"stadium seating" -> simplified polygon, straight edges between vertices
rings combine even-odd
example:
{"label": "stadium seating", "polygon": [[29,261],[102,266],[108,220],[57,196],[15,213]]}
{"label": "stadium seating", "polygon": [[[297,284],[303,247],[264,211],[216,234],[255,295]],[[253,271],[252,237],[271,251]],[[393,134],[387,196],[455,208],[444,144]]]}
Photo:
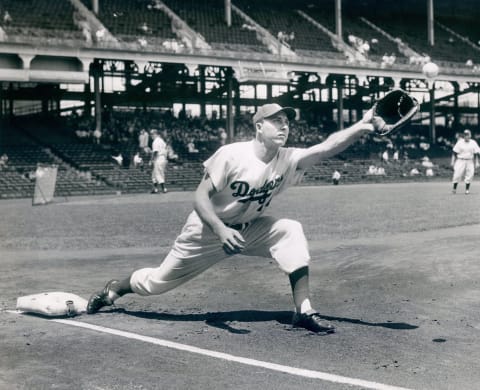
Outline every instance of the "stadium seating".
{"label": "stadium seating", "polygon": [[[300,54],[309,55],[315,55],[315,52],[321,52],[328,58],[344,59],[343,54],[337,51],[332,45],[330,37],[307,21],[295,11],[297,4],[270,1],[254,2],[246,0],[238,0],[234,2],[239,8],[250,16],[263,27],[267,29],[273,36],[278,37],[279,32],[286,33],[286,42],[292,50]],[[333,28],[332,32],[336,32]]]}
{"label": "stadium seating", "polygon": [[[427,17],[425,12],[418,11],[418,8],[402,9],[390,10],[385,10],[369,15],[363,15],[393,37],[399,38],[418,53],[430,56],[432,60],[437,61],[456,62],[464,64],[468,59],[472,59],[477,63],[480,58],[480,52],[477,52],[464,42],[436,25],[434,31],[435,41],[433,47],[429,44],[428,40]],[[408,20],[408,28],[405,28],[404,20]]]}
{"label": "stadium seating", "polygon": [[[83,41],[83,36],[74,23],[74,9],[72,4],[68,1],[32,0],[0,0],[0,8],[2,12],[0,19],[1,26],[10,38],[8,39],[23,39],[30,41],[35,38],[46,39],[56,39],[60,41],[74,40],[79,41]],[[4,16],[7,11],[10,18]]]}
{"label": "stadium seating", "polygon": [[[172,30],[170,18],[162,11],[154,8],[151,1],[137,0],[103,0],[99,2],[99,13],[98,17],[108,30],[121,41],[128,42],[136,41],[140,38],[144,38],[149,42],[160,43],[165,40],[174,40],[176,37]],[[91,1],[83,0],[83,2],[87,7],[91,5]]]}
{"label": "stadium seating", "polygon": [[256,38],[256,32],[244,27],[245,21],[233,11],[231,15],[231,26],[228,26],[225,20],[224,4],[224,0],[206,0],[202,1],[190,0],[165,0],[164,3],[186,22],[191,28],[201,34],[213,49],[222,49],[238,51],[241,50],[259,52],[268,52],[267,48]]}

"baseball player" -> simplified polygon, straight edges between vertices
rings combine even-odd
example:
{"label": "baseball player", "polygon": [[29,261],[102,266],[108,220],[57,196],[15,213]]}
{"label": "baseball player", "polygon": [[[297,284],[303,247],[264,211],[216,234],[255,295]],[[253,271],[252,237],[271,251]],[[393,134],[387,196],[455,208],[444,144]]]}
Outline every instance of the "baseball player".
{"label": "baseball player", "polygon": [[90,297],[87,312],[91,314],[108,305],[112,305],[120,296],[130,293],[146,296],[164,293],[186,282],[227,257],[240,253],[244,255],[273,258],[281,269],[288,275],[292,291],[294,307],[293,326],[300,327],[319,333],[332,333],[336,330],[331,324],[322,322],[322,318],[312,306],[309,294],[309,268],[310,254],[301,223],[293,220],[264,215],[274,197],[290,186],[299,182],[307,168],[344,150],[361,136],[373,130],[371,109],[360,121],[348,128],[331,134],[324,142],[308,148],[284,148],[289,134],[289,122],[296,117],[294,109],[276,104],[265,104],[258,109],[253,118],[256,135],[253,140],[228,144],[219,148],[204,164],[204,175],[195,193],[194,208],[167,256],[158,267],[138,269],[125,279],[109,281],[103,289]]}
{"label": "baseball player", "polygon": [[152,174],[152,179],[153,187],[151,193],[159,193],[158,186],[160,184],[163,193],[167,192],[165,185],[165,171],[167,163],[167,145],[160,135],[156,129],[151,129],[152,143],[152,151],[151,164],[153,165]]}
{"label": "baseball player", "polygon": [[475,172],[475,168],[479,168],[479,161],[478,157],[480,153],[480,149],[476,141],[471,138],[471,131],[467,129],[463,133],[463,138],[460,138],[456,143],[453,149],[451,164],[454,170],[453,177],[453,186],[452,193],[455,194],[457,189],[458,183],[463,179],[466,187],[465,194],[469,194],[470,186],[472,180]]}

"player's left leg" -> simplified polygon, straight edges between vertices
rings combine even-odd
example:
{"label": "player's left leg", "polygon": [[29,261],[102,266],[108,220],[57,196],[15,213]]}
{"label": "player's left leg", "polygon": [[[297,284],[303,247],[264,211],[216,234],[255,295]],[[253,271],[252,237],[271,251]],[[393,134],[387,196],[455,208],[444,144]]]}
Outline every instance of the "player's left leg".
{"label": "player's left leg", "polygon": [[295,308],[294,316],[292,321],[294,326],[305,328],[315,332],[333,333],[335,329],[332,325],[323,322],[319,314],[312,308],[309,289],[309,266],[310,256],[307,242],[300,222],[288,219],[276,219],[272,217],[261,217],[255,221],[242,233],[247,242],[247,249],[243,254],[257,256],[270,257],[276,260],[279,266],[289,277]]}
{"label": "player's left leg", "polygon": [[474,173],[474,164],[473,160],[468,160],[466,164],[465,171],[465,186],[466,184],[465,194],[467,194],[468,196],[470,189],[470,185],[473,179]]}
{"label": "player's left leg", "polygon": [[166,258],[156,267],[148,267],[135,270],[130,276],[120,281],[112,280],[100,291],[90,297],[87,308],[87,313],[92,314],[97,312],[103,307],[112,305],[121,296],[131,293],[135,293],[142,296],[157,295],[162,294],[185,283],[228,256],[224,251],[217,238],[211,231],[203,225],[196,213],[191,213],[186,223]]}

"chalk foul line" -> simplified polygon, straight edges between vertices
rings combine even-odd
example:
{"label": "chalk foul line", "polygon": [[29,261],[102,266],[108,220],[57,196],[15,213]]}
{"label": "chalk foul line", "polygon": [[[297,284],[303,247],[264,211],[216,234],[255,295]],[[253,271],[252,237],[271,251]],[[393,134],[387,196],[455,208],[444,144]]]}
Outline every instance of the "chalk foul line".
{"label": "chalk foul line", "polygon": [[[49,321],[117,336],[125,338],[144,342],[176,350],[187,352],[251,366],[263,368],[292,375],[321,380],[334,383],[344,384],[374,390],[413,390],[407,388],[388,385],[371,381],[348,377],[312,370],[299,368],[248,358],[233,355],[170,341],[106,327],[82,322],[70,319],[47,319]],[[7,312],[15,314],[22,314],[22,312],[13,310],[6,310]]]}

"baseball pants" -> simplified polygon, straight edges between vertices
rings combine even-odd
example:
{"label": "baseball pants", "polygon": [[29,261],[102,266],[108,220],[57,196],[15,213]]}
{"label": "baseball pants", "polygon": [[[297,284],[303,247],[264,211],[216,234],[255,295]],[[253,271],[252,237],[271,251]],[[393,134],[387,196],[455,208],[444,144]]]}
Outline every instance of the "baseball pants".
{"label": "baseball pants", "polygon": [[[139,269],[132,274],[130,281],[131,288],[136,293],[144,296],[161,294],[174,288],[188,281],[222,260],[230,256],[225,253],[218,238],[200,219],[196,212],[192,212],[169,253],[159,267]],[[289,219],[278,219],[268,216],[264,216],[242,226],[239,230],[246,242],[242,255],[271,258],[275,260],[282,271],[289,274],[300,268],[308,266],[310,259],[307,241],[300,223]]]}
{"label": "baseball pants", "polygon": [[152,177],[152,182],[155,183],[161,184],[165,183],[165,171],[167,163],[167,159],[163,156],[158,156],[155,160],[153,164]]}
{"label": "baseball pants", "polygon": [[469,183],[472,181],[475,171],[474,163],[473,159],[457,159],[454,164],[453,183],[458,183],[464,178],[465,183]]}

